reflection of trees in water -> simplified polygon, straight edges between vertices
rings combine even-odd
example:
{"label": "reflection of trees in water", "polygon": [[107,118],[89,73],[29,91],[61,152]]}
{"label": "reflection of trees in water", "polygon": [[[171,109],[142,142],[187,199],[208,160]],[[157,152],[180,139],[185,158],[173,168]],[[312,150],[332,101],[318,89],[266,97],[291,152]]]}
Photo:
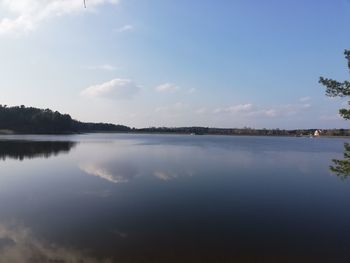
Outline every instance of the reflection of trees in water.
{"label": "reflection of trees in water", "polygon": [[342,179],[346,179],[349,175],[350,177],[350,144],[348,143],[344,143],[344,158],[343,160],[333,159],[334,166],[330,166],[330,170],[336,174],[336,175]]}
{"label": "reflection of trees in water", "polygon": [[5,140],[0,142],[0,159],[5,160],[8,158],[20,160],[36,158],[48,158],[53,155],[55,156],[61,153],[68,152],[77,144],[75,142],[63,141],[17,141]]}

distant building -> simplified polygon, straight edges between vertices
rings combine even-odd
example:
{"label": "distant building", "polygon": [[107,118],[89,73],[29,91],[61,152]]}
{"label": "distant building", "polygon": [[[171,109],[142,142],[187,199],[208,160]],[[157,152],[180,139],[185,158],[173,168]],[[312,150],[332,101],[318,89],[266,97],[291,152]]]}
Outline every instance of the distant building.
{"label": "distant building", "polygon": [[314,135],[315,137],[319,137],[321,134],[321,130],[315,130]]}

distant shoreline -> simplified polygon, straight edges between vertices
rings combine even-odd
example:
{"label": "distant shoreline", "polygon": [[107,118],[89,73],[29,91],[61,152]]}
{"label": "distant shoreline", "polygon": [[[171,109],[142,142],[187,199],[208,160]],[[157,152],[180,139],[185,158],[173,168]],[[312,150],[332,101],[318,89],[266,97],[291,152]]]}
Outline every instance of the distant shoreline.
{"label": "distant shoreline", "polygon": [[161,127],[133,128],[120,124],[104,123],[82,122],[74,119],[68,114],[62,114],[59,112],[48,109],[42,109],[30,107],[23,106],[25,105],[9,107],[6,105],[0,105],[0,135],[27,134],[55,135],[66,134],[103,133],[124,133],[147,134],[177,134],[200,135],[215,135],[258,136],[305,137],[319,136],[326,137],[338,137],[345,138],[350,137],[350,129],[288,129],[290,130],[276,128],[274,129],[265,129],[267,128],[257,129],[248,127],[240,128],[221,128],[196,126],[180,127]]}
{"label": "distant shoreline", "polygon": [[149,135],[172,135],[195,136],[239,136],[262,137],[278,137],[301,138],[316,138],[314,139],[323,138],[339,138],[350,139],[350,135],[327,135],[315,136],[305,135],[297,136],[289,134],[285,135],[271,134],[243,134],[245,133],[237,134],[232,134],[214,133],[196,134],[176,132],[156,132],[134,131],[125,132],[123,131],[96,131],[78,132],[56,133],[18,133],[11,131],[5,131],[0,130],[0,136],[23,135],[35,135],[40,136],[49,135],[54,136],[75,135],[98,134],[118,134]]}

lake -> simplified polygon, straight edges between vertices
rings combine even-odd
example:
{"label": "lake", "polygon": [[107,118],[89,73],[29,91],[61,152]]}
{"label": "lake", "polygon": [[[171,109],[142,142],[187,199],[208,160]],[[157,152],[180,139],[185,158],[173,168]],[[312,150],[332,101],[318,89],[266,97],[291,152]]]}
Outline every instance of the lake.
{"label": "lake", "polygon": [[350,262],[350,178],[342,180],[328,170],[333,158],[342,158],[344,139],[229,136],[149,135],[115,134],[89,134],[87,135],[42,136],[26,135],[0,136],[0,263],[58,262],[63,263],[128,262],[244,262]]}

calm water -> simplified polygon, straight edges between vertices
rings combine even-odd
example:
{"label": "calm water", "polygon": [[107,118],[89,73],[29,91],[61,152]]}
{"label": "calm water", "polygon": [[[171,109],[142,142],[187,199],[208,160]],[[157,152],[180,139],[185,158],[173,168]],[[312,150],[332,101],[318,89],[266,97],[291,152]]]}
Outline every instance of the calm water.
{"label": "calm water", "polygon": [[0,136],[0,263],[53,262],[68,263],[123,262],[245,262],[350,262],[350,179],[342,180],[328,171],[332,158],[341,158],[344,139],[256,137],[146,135],[117,135],[96,134],[92,135],[57,136]]}

